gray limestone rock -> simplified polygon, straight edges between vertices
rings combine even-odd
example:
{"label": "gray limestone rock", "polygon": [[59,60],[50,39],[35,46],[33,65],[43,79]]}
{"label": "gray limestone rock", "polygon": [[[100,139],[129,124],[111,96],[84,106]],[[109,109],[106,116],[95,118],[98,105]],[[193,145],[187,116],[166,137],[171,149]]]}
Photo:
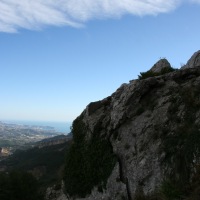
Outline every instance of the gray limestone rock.
{"label": "gray limestone rock", "polygon": [[[175,166],[177,160],[176,153],[182,148],[173,144],[170,150],[167,149],[170,142],[169,137],[174,142],[179,136],[179,128],[183,133],[185,126],[189,132],[191,127],[200,127],[199,112],[200,114],[200,96],[199,92],[200,88],[200,68],[196,67],[200,65],[200,52],[198,50],[188,62],[189,68],[184,70],[178,70],[174,72],[141,80],[136,80],[132,81],[128,84],[124,84],[109,97],[97,102],[90,103],[83,113],[83,122],[87,125],[86,137],[89,141],[93,134],[98,134],[103,138],[109,140],[118,161],[107,181],[106,189],[100,193],[95,186],[91,193],[87,197],[80,200],[101,200],[119,200],[123,199],[134,200],[137,191],[142,191],[143,194],[147,196],[152,194],[159,188],[163,181],[169,175],[174,175],[174,177],[181,177]],[[166,59],[160,59],[150,70],[158,74],[164,68],[171,67],[169,63]],[[194,163],[187,163],[191,168],[187,169],[189,173],[194,172]],[[185,125],[191,113],[190,126]],[[170,162],[166,160],[170,158]],[[81,198],[74,198],[78,200]],[[173,154],[170,154],[171,150]]]}
{"label": "gray limestone rock", "polygon": [[155,73],[160,73],[163,69],[167,68],[171,68],[171,66],[167,59],[163,58],[165,59],[160,59],[155,65],[154,63],[153,67],[149,70]]}
{"label": "gray limestone rock", "polygon": [[186,65],[181,68],[182,69],[191,68],[200,67],[200,50],[196,52],[192,55],[192,56],[188,61]]}

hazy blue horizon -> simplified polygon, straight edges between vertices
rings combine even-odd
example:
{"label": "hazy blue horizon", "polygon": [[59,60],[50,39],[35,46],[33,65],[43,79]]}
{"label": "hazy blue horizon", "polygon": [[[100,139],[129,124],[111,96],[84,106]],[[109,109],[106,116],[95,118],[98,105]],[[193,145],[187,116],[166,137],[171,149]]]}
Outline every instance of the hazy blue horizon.
{"label": "hazy blue horizon", "polygon": [[44,121],[28,120],[9,120],[1,119],[0,121],[6,123],[20,124],[24,125],[37,126],[48,126],[53,127],[56,131],[66,134],[70,132],[70,127],[72,123],[72,122],[56,121]]}
{"label": "hazy blue horizon", "polygon": [[198,20],[200,16],[200,0],[162,0],[156,1],[150,0],[102,1],[84,0],[76,1],[70,0],[66,1],[38,0],[22,1],[0,1],[0,36],[0,47],[1,63],[0,86],[1,95],[0,102],[0,119],[19,119],[50,121],[72,121],[78,117],[90,102],[98,101],[112,94],[122,84],[138,78],[139,72],[146,72],[161,58],[166,58],[174,68],[178,68],[187,63],[193,53],[200,49],[200,28]]}

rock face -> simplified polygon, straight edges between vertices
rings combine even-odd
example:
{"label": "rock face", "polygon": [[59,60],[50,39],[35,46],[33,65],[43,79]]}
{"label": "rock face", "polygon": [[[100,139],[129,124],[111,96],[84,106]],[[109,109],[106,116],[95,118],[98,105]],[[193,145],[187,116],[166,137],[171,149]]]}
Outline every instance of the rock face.
{"label": "rock face", "polygon": [[167,59],[161,59],[155,64],[154,65],[150,70],[151,71],[155,73],[160,73],[163,69],[170,68],[171,68],[171,66]]}
{"label": "rock face", "polygon": [[[196,174],[200,165],[200,117],[200,68],[197,67],[200,65],[200,50],[187,62],[189,67],[159,76],[152,77],[142,80],[133,80],[128,84],[124,84],[115,92],[109,97],[97,102],[90,103],[82,114],[82,122],[86,125],[85,135],[88,142],[95,133],[109,141],[112,146],[113,151],[117,158],[117,162],[107,181],[107,184],[103,191],[98,191],[97,186],[84,198],[73,197],[78,200],[91,200],[95,199],[114,200],[122,199],[135,200],[142,196],[147,198],[155,194],[163,184],[165,180],[169,180],[183,188],[192,183],[192,179]],[[151,71],[158,72],[163,68],[171,65],[166,59],[162,59],[152,67]]]}
{"label": "rock face", "polygon": [[189,68],[200,67],[200,50],[196,52],[195,52],[192,56],[188,61],[186,65],[182,67],[182,69]]}

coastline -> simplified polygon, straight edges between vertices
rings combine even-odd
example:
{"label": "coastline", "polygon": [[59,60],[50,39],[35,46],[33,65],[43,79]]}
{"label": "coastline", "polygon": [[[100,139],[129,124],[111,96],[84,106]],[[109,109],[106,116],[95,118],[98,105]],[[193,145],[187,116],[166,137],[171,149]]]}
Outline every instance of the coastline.
{"label": "coastline", "polygon": [[0,120],[0,121],[4,123],[17,124],[32,126],[39,126],[46,127],[50,127],[54,128],[55,131],[60,132],[64,134],[68,134],[70,131],[71,122],[65,122],[49,121],[39,121],[23,120],[5,120],[4,119]]}

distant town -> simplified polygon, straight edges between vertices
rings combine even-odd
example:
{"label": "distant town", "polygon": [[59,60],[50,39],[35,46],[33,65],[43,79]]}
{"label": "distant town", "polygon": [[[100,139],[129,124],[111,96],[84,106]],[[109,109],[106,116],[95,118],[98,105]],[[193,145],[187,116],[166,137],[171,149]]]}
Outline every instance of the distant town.
{"label": "distant town", "polygon": [[16,124],[0,122],[0,160],[1,160],[10,155],[16,150],[19,149],[26,149],[32,146],[36,142],[40,141],[44,139],[56,136],[62,134],[62,133],[57,132],[53,127],[47,126],[32,126],[20,124]]}

